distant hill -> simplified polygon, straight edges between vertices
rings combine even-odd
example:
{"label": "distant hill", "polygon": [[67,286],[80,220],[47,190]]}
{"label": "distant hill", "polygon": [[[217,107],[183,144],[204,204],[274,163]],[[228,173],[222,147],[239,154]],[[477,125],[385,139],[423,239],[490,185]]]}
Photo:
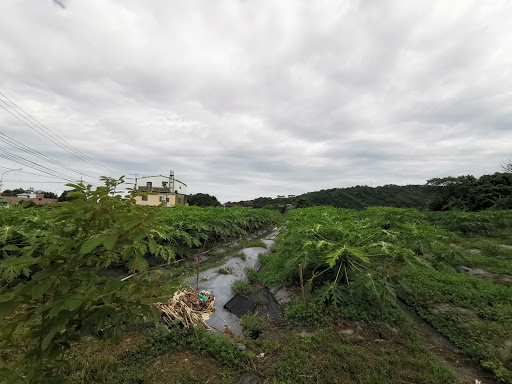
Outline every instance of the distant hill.
{"label": "distant hill", "polygon": [[278,204],[294,204],[300,198],[305,198],[310,201],[313,205],[329,205],[340,208],[363,209],[369,206],[383,206],[426,209],[437,197],[442,187],[427,185],[408,185],[404,186],[392,185],[387,185],[379,187],[359,186],[344,188],[336,188],[305,193],[292,198],[280,198],[260,197],[250,201],[245,201],[234,203],[257,208],[261,208],[267,205]]}
{"label": "distant hill", "polygon": [[412,208],[427,209],[430,203],[434,201],[439,192],[439,187],[423,185],[409,185],[405,186],[391,185],[387,185],[379,187],[358,186],[346,188],[337,188],[306,193],[300,196],[306,198],[314,205],[330,205],[341,208],[362,209],[371,206],[384,206],[406,208]]}

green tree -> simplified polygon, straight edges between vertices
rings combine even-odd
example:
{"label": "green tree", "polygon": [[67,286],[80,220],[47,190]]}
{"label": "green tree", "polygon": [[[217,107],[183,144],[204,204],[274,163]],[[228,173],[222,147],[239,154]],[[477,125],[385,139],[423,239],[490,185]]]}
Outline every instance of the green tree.
{"label": "green tree", "polygon": [[307,198],[301,197],[297,199],[296,204],[296,208],[306,208],[311,206],[311,203]]}
{"label": "green tree", "polygon": [[66,190],[62,192],[62,193],[58,198],[58,202],[68,201],[72,201],[73,199],[74,198],[68,197],[68,195],[70,192],[77,192],[74,190]]}
{"label": "green tree", "polygon": [[496,173],[492,175],[484,175],[477,179],[471,175],[455,177],[436,178],[429,180],[427,184],[441,187],[438,197],[431,205],[431,210],[443,210],[458,209],[466,211],[478,211],[491,208],[512,209],[512,173]]}
{"label": "green tree", "polygon": [[153,283],[143,280],[123,282],[118,279],[102,277],[99,272],[110,264],[124,261],[133,270],[141,271],[147,269],[146,254],[152,254],[170,260],[175,256],[170,247],[163,247],[156,242],[154,238],[169,239],[169,235],[160,217],[162,209],[143,206],[136,206],[134,201],[108,196],[119,180],[103,178],[105,186],[92,190],[91,186],[82,184],[70,185],[76,192],[70,192],[66,195],[74,200],[56,205],[53,209],[46,211],[47,230],[35,232],[20,244],[10,244],[3,247],[4,258],[0,263],[0,327],[0,349],[18,348],[16,337],[20,334],[29,341],[30,349],[17,366],[0,369],[0,378],[9,383],[55,383],[64,382],[68,365],[64,358],[66,349],[87,335],[118,342],[122,339],[122,325],[153,316],[157,321],[159,312],[144,299],[145,286]]}
{"label": "green tree", "polygon": [[14,197],[21,193],[25,192],[25,190],[21,188],[16,188],[18,189],[10,190],[6,190],[1,193],[2,196],[9,196]]}
{"label": "green tree", "polygon": [[221,204],[220,203],[215,196],[212,196],[208,194],[200,193],[196,193],[198,194],[189,195],[187,198],[189,205],[193,205],[202,207],[215,206],[220,206]]}
{"label": "green tree", "polygon": [[44,198],[47,198],[58,199],[58,196],[53,192],[43,192],[44,196]]}

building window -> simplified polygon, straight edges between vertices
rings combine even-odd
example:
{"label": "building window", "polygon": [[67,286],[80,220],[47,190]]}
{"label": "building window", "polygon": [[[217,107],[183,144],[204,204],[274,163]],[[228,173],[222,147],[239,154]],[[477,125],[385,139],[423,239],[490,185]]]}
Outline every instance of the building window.
{"label": "building window", "polygon": [[147,187],[150,188],[152,187],[152,182],[147,182]]}
{"label": "building window", "polygon": [[166,202],[168,203],[169,202],[169,198],[166,198]]}
{"label": "building window", "polygon": [[142,201],[148,201],[148,196],[146,195],[144,196],[142,196]]}
{"label": "building window", "polygon": [[164,202],[165,201],[165,197],[161,196],[160,195],[159,200],[160,202]]}
{"label": "building window", "polygon": [[167,187],[167,183],[169,182],[162,182],[162,185],[163,187]]}

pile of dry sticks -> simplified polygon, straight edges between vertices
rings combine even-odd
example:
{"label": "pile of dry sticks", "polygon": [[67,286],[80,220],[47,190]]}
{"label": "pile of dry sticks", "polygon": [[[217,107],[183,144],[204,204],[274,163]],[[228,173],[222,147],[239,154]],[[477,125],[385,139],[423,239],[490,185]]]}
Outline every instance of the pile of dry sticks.
{"label": "pile of dry sticks", "polygon": [[215,310],[214,304],[216,299],[213,294],[209,292],[198,292],[194,290],[180,290],[166,303],[157,303],[156,305],[161,312],[161,317],[163,322],[170,326],[175,326],[188,328],[190,326],[196,324],[202,324],[207,330],[212,328],[204,322],[214,314]]}

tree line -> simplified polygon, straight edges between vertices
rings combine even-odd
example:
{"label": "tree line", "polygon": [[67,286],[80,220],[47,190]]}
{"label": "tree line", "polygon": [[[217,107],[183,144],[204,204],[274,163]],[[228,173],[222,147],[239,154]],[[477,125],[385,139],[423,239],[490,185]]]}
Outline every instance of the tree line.
{"label": "tree line", "polygon": [[[361,210],[371,206],[382,206],[402,208],[417,208],[422,210],[443,211],[454,209],[469,211],[479,211],[489,209],[512,209],[512,164],[504,165],[504,171],[478,177],[470,175],[452,177],[434,178],[429,180],[423,185],[409,185],[401,186],[392,184],[376,187],[363,186],[359,185],[345,188],[335,188],[305,193],[292,198],[280,198],[260,197],[253,200],[250,205],[254,208],[276,209],[283,204],[291,204],[295,207],[316,206],[332,206],[338,208],[356,209]],[[248,202],[237,202],[241,204]]]}

